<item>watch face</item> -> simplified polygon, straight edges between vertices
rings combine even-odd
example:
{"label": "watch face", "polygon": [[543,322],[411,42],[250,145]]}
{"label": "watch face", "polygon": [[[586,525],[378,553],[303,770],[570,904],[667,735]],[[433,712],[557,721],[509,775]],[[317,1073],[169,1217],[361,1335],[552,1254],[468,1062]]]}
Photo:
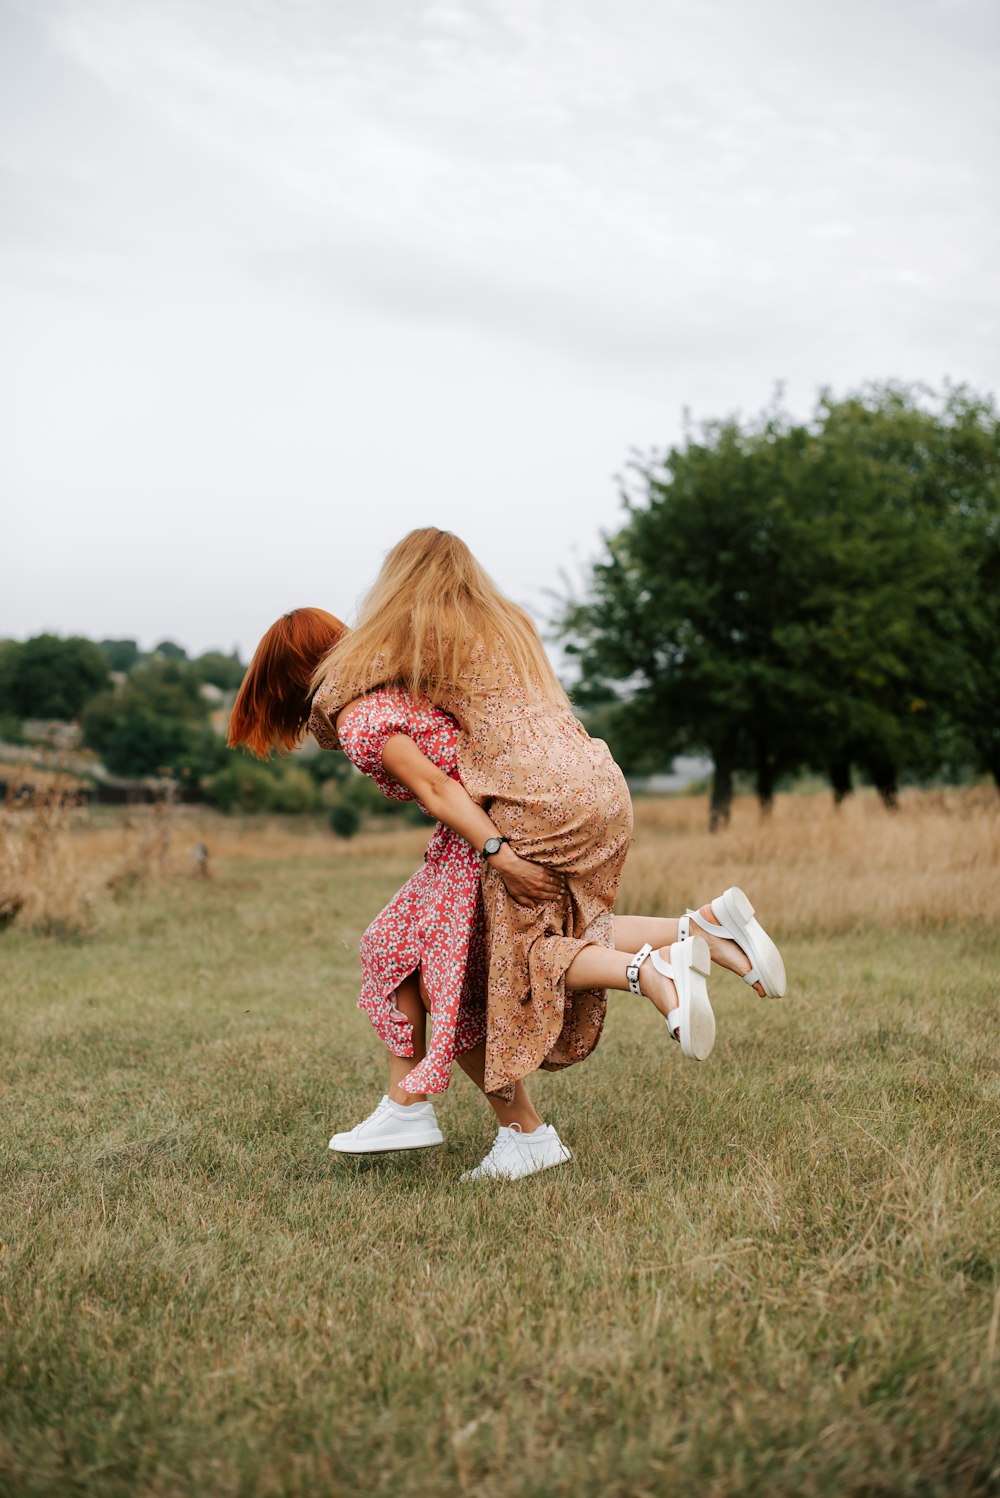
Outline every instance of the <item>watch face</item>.
{"label": "watch face", "polygon": [[485,843],[483,852],[484,856],[490,856],[496,854],[502,845],[503,840],[499,837],[491,837]]}

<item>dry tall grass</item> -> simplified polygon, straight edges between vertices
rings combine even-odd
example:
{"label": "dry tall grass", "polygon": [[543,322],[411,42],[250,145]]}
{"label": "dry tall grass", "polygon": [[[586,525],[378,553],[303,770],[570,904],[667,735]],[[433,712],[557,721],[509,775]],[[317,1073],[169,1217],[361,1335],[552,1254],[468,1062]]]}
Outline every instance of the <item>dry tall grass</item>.
{"label": "dry tall grass", "polygon": [[[827,794],[779,796],[771,815],[763,819],[752,797],[736,799],[731,825],[714,835],[706,833],[703,801],[693,798],[637,800],[635,842],[627,864],[619,902],[620,911],[669,914],[709,898],[730,882],[743,883],[759,908],[788,935],[839,934],[877,926],[917,929],[1000,921],[1000,799],[990,786],[903,793],[898,812],[888,813],[876,796],[860,793],[837,810]],[[429,831],[385,822],[348,841],[335,838],[321,819],[225,816],[204,807],[158,806],[122,810],[75,808],[55,782],[24,809],[10,800],[0,811],[0,919],[55,933],[92,930],[107,895],[147,878],[191,875],[231,863],[303,861],[362,861],[375,857],[419,863]]]}
{"label": "dry tall grass", "polygon": [[836,811],[828,795],[779,796],[771,816],[763,819],[751,797],[735,801],[731,826],[710,837],[704,829],[704,804],[690,799],[637,802],[635,843],[626,866],[619,908],[650,913],[673,913],[681,906],[704,901],[730,882],[744,883],[752,899],[786,935],[841,934],[874,926],[922,929],[1000,921],[1000,800],[991,786],[968,789],[903,792],[898,812],[888,813],[875,795],[858,794]]}
{"label": "dry tall grass", "polygon": [[113,838],[97,844],[88,834],[91,825],[88,811],[77,804],[77,783],[54,776],[41,788],[35,775],[31,791],[23,794],[14,782],[0,811],[0,927],[14,923],[49,935],[80,935],[93,929],[108,898],[167,869],[171,850],[171,809],[169,803],[158,803],[140,818],[131,813],[119,814]]}

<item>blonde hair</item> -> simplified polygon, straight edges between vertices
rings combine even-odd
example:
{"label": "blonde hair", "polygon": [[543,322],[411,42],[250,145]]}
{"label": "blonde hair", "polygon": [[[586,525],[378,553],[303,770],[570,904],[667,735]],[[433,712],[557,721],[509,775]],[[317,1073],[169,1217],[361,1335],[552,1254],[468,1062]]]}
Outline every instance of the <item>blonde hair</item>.
{"label": "blonde hair", "polygon": [[480,646],[488,663],[495,654],[504,657],[526,691],[554,705],[565,708],[567,700],[529,615],[499,591],[462,540],[450,532],[430,527],[412,530],[388,553],[379,574],[362,607],[358,622],[325,656],[312,680],[314,689],[331,673],[342,683],[361,693],[383,683],[399,684],[413,694],[433,697],[436,690],[460,684],[472,652]]}

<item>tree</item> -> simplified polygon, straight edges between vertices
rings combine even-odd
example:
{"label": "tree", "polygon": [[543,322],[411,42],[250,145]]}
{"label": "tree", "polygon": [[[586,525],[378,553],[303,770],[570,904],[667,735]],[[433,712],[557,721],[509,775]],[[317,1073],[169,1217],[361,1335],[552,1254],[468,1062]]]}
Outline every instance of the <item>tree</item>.
{"label": "tree", "polygon": [[155,646],[152,655],[159,656],[166,661],[177,662],[186,661],[188,657],[185,649],[169,639],[165,639]]}
{"label": "tree", "polygon": [[776,637],[782,614],[795,590],[796,493],[808,435],[773,410],[747,432],[733,422],[711,423],[682,446],[634,463],[622,496],[628,517],[625,526],[607,541],[607,558],[594,566],[588,599],[567,606],[561,620],[569,635],[566,650],[579,658],[583,699],[618,699],[609,727],[624,763],[656,757],[663,767],[680,750],[705,749],[715,761],[710,813],[713,828],[728,817],[736,771],[754,769],[764,804],[769,803],[777,776],[796,765],[805,753],[800,707],[812,688]]}
{"label": "tree", "polygon": [[75,719],[88,700],[108,686],[109,668],[105,654],[91,641],[79,636],[64,638],[51,634],[42,634],[29,639],[22,644],[7,641],[2,664],[4,711],[22,719],[31,718]]}
{"label": "tree", "polygon": [[16,678],[17,660],[22,647],[18,642],[11,639],[0,639],[0,713],[13,715],[13,685]]}
{"label": "tree", "polygon": [[952,579],[950,620],[952,669],[949,678],[949,708],[952,731],[940,751],[941,758],[959,761],[966,757],[977,770],[989,773],[1000,790],[1000,419],[995,404],[961,387],[951,391],[945,407],[950,441],[941,457],[947,503],[947,522],[953,534],[959,559]]}
{"label": "tree", "polygon": [[127,673],[137,664],[142,657],[136,639],[109,639],[100,640],[100,647],[107,657],[110,668],[114,671]]}
{"label": "tree", "polygon": [[20,715],[14,711],[12,688],[15,677],[17,657],[21,648],[18,642],[8,639],[0,639],[0,740],[11,742],[19,742],[22,736]]}
{"label": "tree", "polygon": [[209,705],[202,699],[199,679],[187,663],[153,659],[135,668],[119,692],[105,691],[89,703],[82,717],[85,742],[98,752],[111,773],[134,776],[168,773],[198,781],[218,767],[223,751],[208,723]]}
{"label": "tree", "polygon": [[703,747],[715,760],[710,819],[714,827],[727,817],[735,773],[750,772],[765,810],[780,776],[803,765],[828,771],[838,800],[850,791],[854,765],[865,772],[891,806],[902,773],[925,774],[970,744],[985,765],[1000,745],[997,681],[997,471],[1000,466],[996,416],[991,404],[960,390],[943,396],[890,385],[871,387],[841,402],[822,396],[811,423],[796,425],[775,407],[745,429],[735,422],[709,423],[677,448],[633,463],[623,494],[627,519],[592,572],[586,597],[566,603],[560,620],[580,665],[580,700],[601,703],[615,747],[626,764]]}
{"label": "tree", "polygon": [[796,637],[786,639],[819,686],[807,711],[812,765],[828,770],[838,801],[850,790],[852,762],[867,774],[888,805],[894,805],[901,773],[927,774],[937,770],[950,723],[952,687],[962,656],[957,604],[968,569],[963,557],[965,522],[957,495],[967,487],[968,473],[948,475],[962,443],[955,424],[962,402],[950,391],[941,400],[927,391],[891,385],[871,387],[839,403],[822,396],[811,431],[812,473],[808,511],[815,532],[803,552],[805,569],[818,563],[827,580],[827,608],[800,621]]}
{"label": "tree", "polygon": [[210,651],[202,654],[192,664],[193,668],[201,681],[214,685],[225,691],[235,691],[241,685],[246,669],[235,651],[229,656],[217,651]]}

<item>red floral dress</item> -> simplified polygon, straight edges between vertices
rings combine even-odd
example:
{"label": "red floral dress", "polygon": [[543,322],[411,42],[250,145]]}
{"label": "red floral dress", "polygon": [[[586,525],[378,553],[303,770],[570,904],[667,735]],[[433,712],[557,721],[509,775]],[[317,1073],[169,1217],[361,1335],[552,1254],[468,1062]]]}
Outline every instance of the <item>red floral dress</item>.
{"label": "red floral dress", "polygon": [[[412,1024],[396,1009],[394,999],[397,986],[420,967],[431,1004],[432,1033],[426,1056],[401,1084],[409,1092],[442,1093],[449,1085],[453,1060],[485,1039],[487,968],[481,888],[481,855],[463,839],[438,822],[424,856],[424,862],[364,932],[359,945],[363,984],[358,1002],[391,1052],[398,1056],[413,1056]],[[384,770],[381,755],[387,739],[396,734],[407,734],[436,766],[458,780],[456,753],[459,730],[453,718],[431,704],[419,705],[401,691],[381,687],[354,705],[335,736],[348,758],[392,800],[415,800],[413,794]],[[322,747],[338,747],[331,739],[329,720],[315,716],[309,726]]]}

